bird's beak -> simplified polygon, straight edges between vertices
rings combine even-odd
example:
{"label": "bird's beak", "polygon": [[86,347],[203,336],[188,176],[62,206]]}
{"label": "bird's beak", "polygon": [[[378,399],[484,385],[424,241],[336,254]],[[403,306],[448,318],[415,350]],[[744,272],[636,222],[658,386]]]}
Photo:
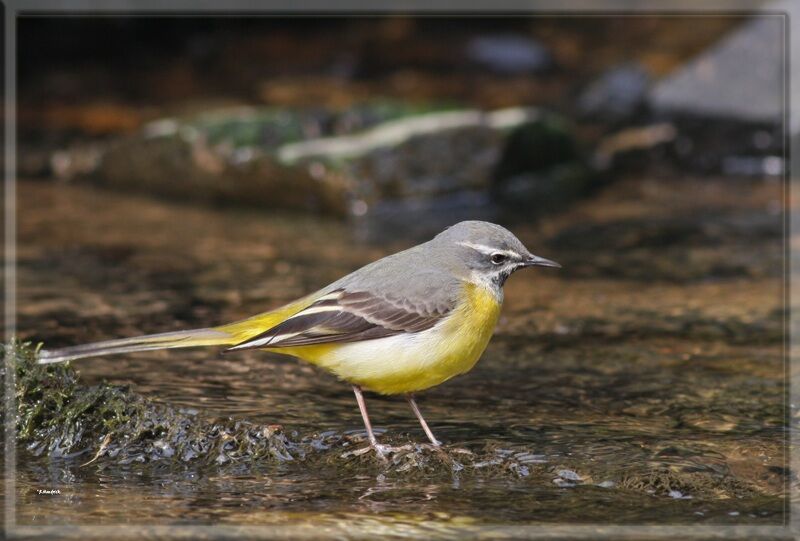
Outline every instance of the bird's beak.
{"label": "bird's beak", "polygon": [[539,266],[548,267],[561,268],[560,264],[554,261],[548,259],[533,255],[532,255],[527,259],[522,261],[522,267]]}

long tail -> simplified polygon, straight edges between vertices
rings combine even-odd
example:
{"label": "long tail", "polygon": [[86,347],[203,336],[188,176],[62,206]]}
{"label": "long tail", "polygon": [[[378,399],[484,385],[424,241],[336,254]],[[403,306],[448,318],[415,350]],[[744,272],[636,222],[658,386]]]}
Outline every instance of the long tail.
{"label": "long tail", "polygon": [[208,328],[202,329],[164,333],[123,339],[111,340],[50,350],[40,350],[37,362],[41,364],[58,363],[83,358],[113,354],[200,346],[231,345],[238,342],[233,334],[215,329]]}
{"label": "long tail", "polygon": [[315,296],[311,295],[286,306],[239,321],[218,327],[165,333],[122,339],[111,340],[50,350],[40,350],[37,362],[41,364],[56,363],[83,358],[113,354],[180,348],[206,346],[235,346],[273,327],[284,319],[312,302]]}

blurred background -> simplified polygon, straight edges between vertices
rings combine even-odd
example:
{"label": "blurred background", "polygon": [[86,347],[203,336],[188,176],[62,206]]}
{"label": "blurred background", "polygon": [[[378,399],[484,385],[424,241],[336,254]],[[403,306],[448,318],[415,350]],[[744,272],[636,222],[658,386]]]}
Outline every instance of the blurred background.
{"label": "blurred background", "polygon": [[698,17],[398,18],[118,18],[22,19],[19,30],[20,174],[24,177],[87,183],[184,201],[241,205],[326,216],[346,221],[365,239],[404,235],[427,236],[448,223],[468,217],[531,221],[561,210],[626,175],[643,174],[679,178],[686,175],[721,175],[733,178],[780,178],[783,173],[782,18],[773,16],[750,22],[743,16]]}
{"label": "blurred background", "polygon": [[[515,503],[509,504],[507,479],[495,485],[407,484],[380,489],[401,491],[401,500],[371,492],[374,479],[334,473],[323,482],[288,468],[274,481],[286,483],[268,501],[237,475],[211,477],[184,486],[180,472],[167,499],[155,475],[145,482],[110,469],[28,466],[21,470],[20,522],[74,522],[76,509],[36,498],[34,489],[45,481],[80,494],[90,520],[188,519],[261,523],[277,520],[270,510],[309,511],[311,497],[318,512],[417,513],[436,523],[457,515],[480,521],[673,521],[782,522],[788,470],[783,460],[784,429],[793,413],[784,409],[783,274],[787,130],[784,121],[784,18],[743,14],[711,16],[319,17],[23,17],[18,20],[19,335],[51,346],[219,324],[286,303],[370,261],[423,239],[462,219],[486,219],[508,226],[537,254],[561,262],[563,269],[520,273],[508,282],[503,317],[484,359],[473,372],[426,394],[422,408],[439,438],[472,448],[491,445],[544,456],[529,466],[538,482],[514,481]],[[203,351],[93,359],[79,365],[83,380],[128,383],[155,400],[263,422],[278,422],[302,435],[324,430],[360,429],[348,387],[304,365],[256,353],[233,358]],[[421,438],[402,402],[372,397],[373,421],[399,438]],[[575,484],[596,488],[564,492]],[[242,505],[225,509],[226,498]]]}

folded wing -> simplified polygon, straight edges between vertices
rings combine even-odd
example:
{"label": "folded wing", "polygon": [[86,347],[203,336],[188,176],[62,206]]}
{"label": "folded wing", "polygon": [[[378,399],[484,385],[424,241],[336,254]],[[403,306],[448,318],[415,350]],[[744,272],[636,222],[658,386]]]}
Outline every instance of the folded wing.
{"label": "folded wing", "polygon": [[404,333],[415,333],[431,328],[453,310],[455,303],[449,302],[432,305],[424,301],[416,302],[381,297],[369,292],[338,289],[325,295],[304,309],[264,332],[232,347],[228,351],[234,351],[257,348],[278,348],[302,346],[336,342],[350,342],[374,339]]}

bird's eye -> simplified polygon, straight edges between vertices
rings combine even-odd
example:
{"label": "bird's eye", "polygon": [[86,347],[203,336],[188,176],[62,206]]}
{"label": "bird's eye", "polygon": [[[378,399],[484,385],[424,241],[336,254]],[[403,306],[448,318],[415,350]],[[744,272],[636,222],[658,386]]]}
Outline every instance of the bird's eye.
{"label": "bird's eye", "polygon": [[505,254],[499,253],[495,253],[491,255],[490,259],[493,264],[498,265],[502,264],[508,260],[508,256]]}

